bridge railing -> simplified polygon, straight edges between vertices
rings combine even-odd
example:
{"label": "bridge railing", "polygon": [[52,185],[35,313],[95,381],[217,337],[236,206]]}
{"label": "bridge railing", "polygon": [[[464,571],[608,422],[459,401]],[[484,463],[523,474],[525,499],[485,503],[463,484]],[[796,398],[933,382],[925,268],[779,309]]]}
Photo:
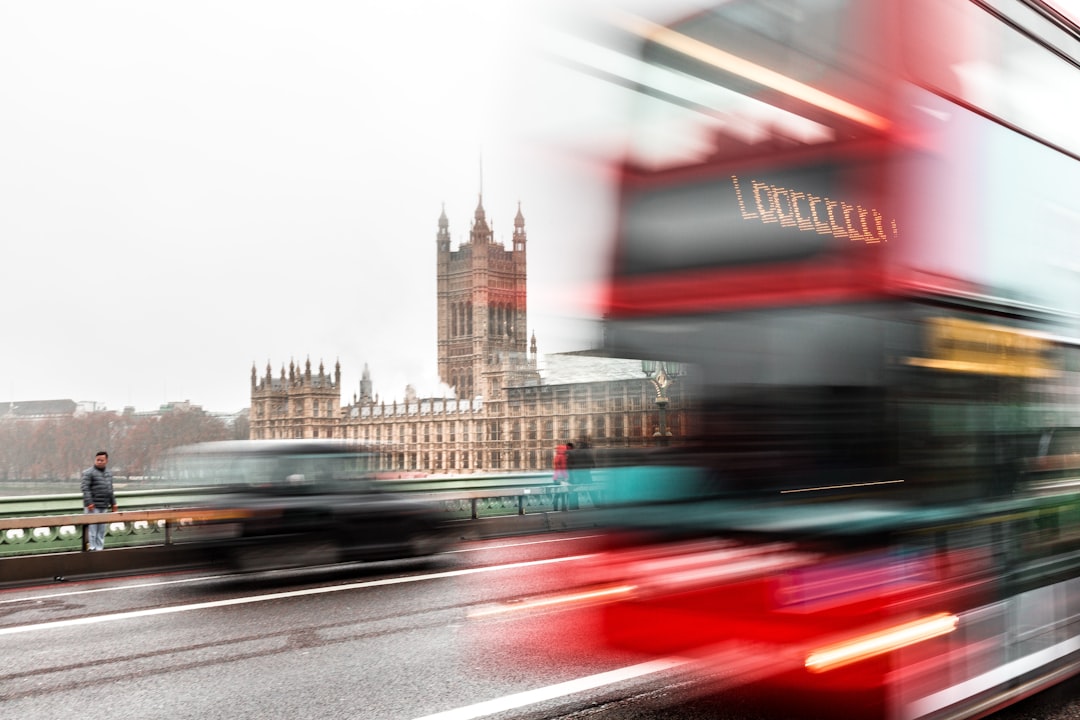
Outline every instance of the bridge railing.
{"label": "bridge railing", "polygon": [[[172,490],[119,492],[117,501],[124,507],[143,505],[137,509],[106,513],[59,513],[55,508],[81,507],[81,494],[0,498],[0,557],[88,549],[88,525],[105,524],[109,547],[133,547],[147,545],[166,545],[185,541],[204,529],[200,526],[207,521],[224,521],[238,517],[236,510],[209,509],[198,506],[196,493]],[[526,476],[499,476],[503,483],[511,477],[533,483],[514,487],[459,487],[463,485],[492,483],[490,478],[441,484],[460,486],[441,490],[430,489],[439,486],[430,481],[417,481],[406,491],[403,481],[387,483],[387,488],[431,503],[446,512],[448,519],[476,520],[487,517],[554,511],[555,497],[569,493],[587,508],[591,503],[596,486],[571,486],[550,484],[550,473]],[[40,514],[42,506],[54,509],[50,514]],[[31,512],[37,507],[39,515],[18,514]],[[562,503],[563,511],[567,511],[567,503]]]}
{"label": "bridge railing", "polygon": [[[528,473],[499,473],[458,476],[439,476],[388,478],[375,481],[380,489],[408,494],[462,490],[477,490],[522,487],[544,487],[552,484],[552,474],[548,472]],[[78,492],[53,493],[48,491],[58,484],[54,482],[0,483],[0,517],[33,513],[42,515],[82,511],[82,498]],[[197,488],[164,487],[161,480],[127,480],[119,479],[114,482],[121,506],[125,508],[142,508],[187,506],[202,499],[206,492]],[[78,479],[67,484],[78,489]],[[46,492],[35,492],[38,488]]]}

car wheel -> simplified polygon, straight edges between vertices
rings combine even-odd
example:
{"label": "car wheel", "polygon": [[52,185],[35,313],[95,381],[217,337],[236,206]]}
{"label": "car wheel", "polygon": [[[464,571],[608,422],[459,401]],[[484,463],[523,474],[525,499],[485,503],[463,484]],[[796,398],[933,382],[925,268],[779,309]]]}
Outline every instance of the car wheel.
{"label": "car wheel", "polygon": [[282,561],[283,554],[280,548],[263,545],[253,545],[234,550],[231,554],[231,564],[238,571],[244,573],[251,573],[283,568]]}
{"label": "car wheel", "polygon": [[340,544],[331,539],[317,539],[311,541],[282,544],[253,545],[238,549],[232,554],[233,565],[238,571],[247,573],[292,568],[300,568],[334,564],[342,561],[342,552]]}
{"label": "car wheel", "polygon": [[421,557],[433,555],[442,551],[446,546],[447,542],[445,536],[441,533],[431,530],[418,530],[410,536],[409,543],[411,555]]}

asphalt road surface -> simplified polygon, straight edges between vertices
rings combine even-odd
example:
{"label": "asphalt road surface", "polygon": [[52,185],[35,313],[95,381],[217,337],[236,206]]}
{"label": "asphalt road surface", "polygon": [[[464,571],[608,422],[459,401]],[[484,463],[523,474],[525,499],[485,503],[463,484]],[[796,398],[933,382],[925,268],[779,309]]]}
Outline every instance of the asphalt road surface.
{"label": "asphalt road surface", "polygon": [[[767,717],[755,711],[734,677],[720,667],[707,684],[675,661],[596,652],[593,632],[575,613],[559,612],[521,598],[544,598],[565,588],[591,549],[591,538],[584,532],[512,538],[465,544],[430,561],[404,561],[235,577],[180,573],[60,584],[0,591],[0,715],[10,718],[102,717],[232,719],[243,718],[435,720],[571,718],[641,720],[657,718],[747,720]],[[995,715],[995,720],[1080,718],[1074,682]]]}

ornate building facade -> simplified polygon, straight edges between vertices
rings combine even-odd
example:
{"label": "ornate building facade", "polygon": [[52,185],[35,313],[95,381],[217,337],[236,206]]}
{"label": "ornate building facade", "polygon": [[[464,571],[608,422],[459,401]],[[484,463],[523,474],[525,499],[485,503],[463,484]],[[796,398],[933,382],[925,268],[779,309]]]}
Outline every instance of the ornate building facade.
{"label": "ornate building facade", "polygon": [[274,377],[269,362],[264,375],[260,380],[253,365],[251,376],[250,437],[254,439],[285,438],[339,438],[340,414],[341,372],[340,363],[336,363],[333,377],[326,373],[321,362],[317,374],[312,373],[310,358],[301,372],[299,365],[290,362],[287,375],[285,367],[281,368],[280,377]]}
{"label": "ornate building facade", "polygon": [[487,220],[481,197],[476,209],[468,240],[455,251],[450,248],[449,222],[444,209],[440,216],[437,235],[438,367],[441,380],[453,389],[458,398],[499,397],[503,387],[536,381],[536,345],[533,337],[530,355],[526,353],[527,266],[525,221],[519,206],[514,222],[512,248],[508,250],[496,241]]}
{"label": "ornate building facade", "polygon": [[268,364],[263,378],[251,369],[251,438],[344,438],[389,445],[394,450],[386,459],[386,469],[415,473],[456,473],[549,470],[557,443],[586,441],[598,448],[646,447],[658,442],[654,434],[662,423],[675,438],[685,434],[685,399],[677,382],[667,390],[666,424],[660,422],[657,388],[646,376],[639,361],[614,359],[574,353],[550,355],[540,362],[535,335],[527,338],[527,239],[524,216],[519,205],[509,249],[495,239],[480,198],[467,240],[453,250],[445,207],[439,218],[436,236],[438,328],[438,369],[441,380],[452,389],[453,397],[421,398],[409,387],[403,399],[386,403],[373,394],[370,373],[365,364],[359,390],[351,404],[341,407],[341,369],[338,363],[332,377],[321,366],[315,375],[308,361],[303,372],[292,363],[275,379]]}

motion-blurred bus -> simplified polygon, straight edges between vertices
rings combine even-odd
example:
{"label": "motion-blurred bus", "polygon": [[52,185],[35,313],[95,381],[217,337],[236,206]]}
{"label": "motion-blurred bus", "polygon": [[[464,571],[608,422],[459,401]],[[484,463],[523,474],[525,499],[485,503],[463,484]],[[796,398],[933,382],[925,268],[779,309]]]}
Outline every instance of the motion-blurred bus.
{"label": "motion-blurred bus", "polygon": [[677,365],[684,395],[696,399],[683,430],[644,467],[611,469],[606,497],[616,507],[606,550],[592,560],[573,596],[602,604],[603,646],[666,656],[727,658],[722,675],[744,675],[787,712],[819,717],[955,718],[986,714],[1080,671],[1080,324],[1080,28],[1054,2],[1034,0],[729,0],[669,26],[621,15],[612,22],[610,48],[637,43],[637,56],[590,70],[638,91],[642,102],[619,174],[618,225],[605,304],[605,342],[611,355]]}

